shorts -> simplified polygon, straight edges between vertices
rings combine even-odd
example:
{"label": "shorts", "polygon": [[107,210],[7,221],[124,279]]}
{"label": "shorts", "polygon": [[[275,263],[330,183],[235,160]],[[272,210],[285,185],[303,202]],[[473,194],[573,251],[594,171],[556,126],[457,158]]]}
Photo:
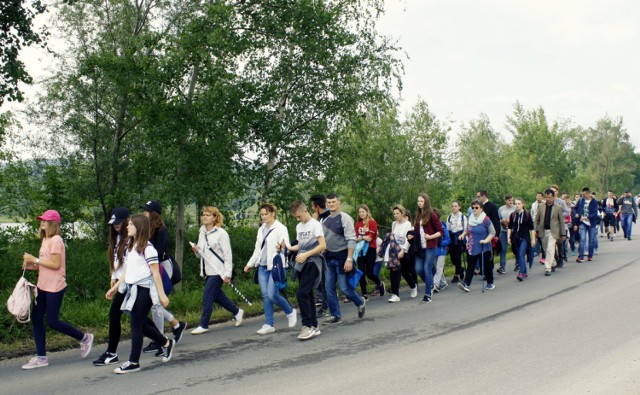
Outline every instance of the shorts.
{"label": "shorts", "polygon": [[613,214],[606,214],[604,218],[604,226],[606,227],[611,226],[615,226],[615,215]]}

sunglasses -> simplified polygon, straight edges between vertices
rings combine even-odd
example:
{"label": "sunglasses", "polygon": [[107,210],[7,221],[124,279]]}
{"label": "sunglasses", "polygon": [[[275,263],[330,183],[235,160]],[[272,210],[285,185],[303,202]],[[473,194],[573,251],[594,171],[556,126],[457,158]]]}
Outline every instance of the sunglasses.
{"label": "sunglasses", "polygon": [[472,207],[472,209],[480,209],[480,207],[479,206],[476,206]]}

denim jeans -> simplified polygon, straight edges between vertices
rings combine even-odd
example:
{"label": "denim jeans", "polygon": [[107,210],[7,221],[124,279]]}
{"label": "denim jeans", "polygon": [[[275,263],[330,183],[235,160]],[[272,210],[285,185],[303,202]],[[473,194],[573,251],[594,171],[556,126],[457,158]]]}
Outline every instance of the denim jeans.
{"label": "denim jeans", "polygon": [[207,328],[213,311],[214,302],[217,303],[235,316],[239,313],[239,308],[233,301],[228,298],[222,289],[224,282],[221,276],[217,275],[207,276],[205,280],[205,287],[203,292],[202,311],[199,325],[204,328]]}
{"label": "denim jeans", "polygon": [[587,248],[587,239],[588,241],[588,257],[593,257],[594,251],[596,247],[596,243],[598,234],[598,230],[596,225],[588,226],[584,223],[580,223],[579,228],[580,239],[579,250],[578,254],[580,259],[584,259],[584,253]]}
{"label": "denim jeans", "polygon": [[263,302],[263,306],[265,317],[265,322],[267,325],[274,326],[274,304],[287,314],[291,314],[293,310],[292,308],[285,298],[280,295],[279,290],[276,286],[271,275],[271,271],[267,271],[266,266],[258,266],[258,278]]}
{"label": "denim jeans", "polygon": [[517,239],[516,244],[517,242],[516,249],[517,253],[516,258],[516,262],[519,268],[519,273],[523,274],[527,274],[527,264],[528,258],[532,258],[533,250],[530,246],[529,242],[525,239]]}
{"label": "denim jeans", "polygon": [[364,304],[363,299],[356,293],[355,289],[350,287],[347,282],[347,274],[345,273],[343,268],[346,261],[347,253],[346,251],[343,253],[333,253],[329,252],[326,254],[327,270],[325,274],[325,286],[330,313],[333,316],[337,318],[341,318],[340,308],[336,288],[336,281],[342,293],[358,307]]}
{"label": "denim jeans", "polygon": [[506,265],[506,258],[508,250],[508,231],[503,229],[502,230],[499,237],[502,247],[500,254],[500,268],[505,269]]}
{"label": "denim jeans", "polygon": [[622,217],[622,227],[625,235],[630,241],[631,239],[632,225],[632,219],[633,215],[631,214],[623,214]]}
{"label": "denim jeans", "polygon": [[431,296],[431,292],[433,287],[433,273],[436,257],[436,247],[423,249],[423,257],[416,255],[415,260],[415,268],[416,272],[424,281],[426,286],[425,291],[425,295]]}

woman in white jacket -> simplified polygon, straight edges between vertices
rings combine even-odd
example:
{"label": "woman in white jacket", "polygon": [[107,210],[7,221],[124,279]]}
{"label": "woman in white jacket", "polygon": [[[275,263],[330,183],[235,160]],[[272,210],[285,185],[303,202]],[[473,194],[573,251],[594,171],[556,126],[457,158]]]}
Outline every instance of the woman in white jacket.
{"label": "woman in white jacket", "polygon": [[222,227],[224,217],[216,207],[203,207],[201,219],[202,225],[200,229],[198,243],[192,245],[192,250],[200,259],[200,273],[205,279],[205,287],[203,293],[202,312],[199,326],[191,331],[191,335],[197,335],[210,331],[208,326],[213,310],[213,304],[217,303],[234,315],[236,321],[235,326],[239,326],[242,322],[244,311],[226,296],[222,289],[223,283],[230,283],[233,269],[231,249],[229,235]]}
{"label": "woman in white jacket", "polygon": [[297,317],[296,310],[292,308],[286,299],[280,295],[279,290],[275,285],[271,273],[274,257],[278,254],[277,249],[278,244],[289,245],[289,237],[287,228],[280,222],[276,219],[277,209],[273,204],[265,203],[260,206],[260,216],[262,221],[262,225],[258,230],[254,253],[245,267],[243,271],[247,272],[253,267],[257,267],[258,273],[258,278],[262,296],[265,316],[265,324],[256,333],[263,335],[275,332],[274,321],[274,304],[278,306],[286,314],[289,328],[296,326]]}

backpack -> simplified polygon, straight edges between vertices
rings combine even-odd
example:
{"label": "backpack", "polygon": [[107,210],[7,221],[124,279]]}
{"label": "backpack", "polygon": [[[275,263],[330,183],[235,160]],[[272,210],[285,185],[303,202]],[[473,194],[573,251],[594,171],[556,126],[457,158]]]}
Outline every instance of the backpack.
{"label": "backpack", "polygon": [[176,261],[173,257],[170,257],[171,262],[172,266],[172,272],[171,281],[172,285],[174,285],[182,281],[182,276],[180,267]]}
{"label": "backpack", "polygon": [[274,256],[271,274],[273,280],[275,285],[279,290],[284,290],[287,286],[287,277],[286,270],[284,266],[284,261],[281,254],[279,253]]}
{"label": "backpack", "polygon": [[7,302],[8,311],[14,316],[19,323],[26,323],[30,321],[31,296],[30,291],[34,292],[34,298],[37,297],[37,287],[28,281],[24,276],[25,270],[23,272]]}

